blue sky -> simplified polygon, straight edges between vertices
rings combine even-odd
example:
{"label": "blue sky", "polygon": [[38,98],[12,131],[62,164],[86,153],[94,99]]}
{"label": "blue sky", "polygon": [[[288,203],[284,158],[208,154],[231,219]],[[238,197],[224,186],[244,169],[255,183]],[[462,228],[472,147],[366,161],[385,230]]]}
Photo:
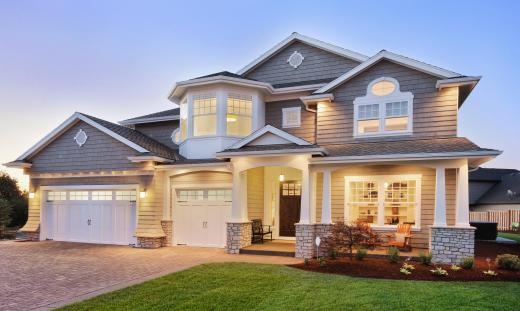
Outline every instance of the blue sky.
{"label": "blue sky", "polygon": [[[520,47],[520,1],[240,1],[46,1],[0,0],[0,164],[13,160],[75,111],[82,111],[114,122],[133,116],[172,108],[166,96],[174,82],[222,70],[236,71],[294,31],[371,56],[383,48],[467,75],[482,75],[483,79],[461,109],[459,116],[459,136],[466,136],[481,146],[504,150],[504,154],[485,166],[520,168],[520,104],[517,96]],[[8,170],[18,176],[20,172]]]}

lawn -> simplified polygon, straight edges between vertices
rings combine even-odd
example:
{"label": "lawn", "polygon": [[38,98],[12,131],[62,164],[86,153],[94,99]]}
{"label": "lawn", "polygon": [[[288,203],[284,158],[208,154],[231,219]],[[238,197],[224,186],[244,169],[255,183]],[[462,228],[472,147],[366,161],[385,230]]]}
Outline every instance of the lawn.
{"label": "lawn", "polygon": [[506,238],[517,241],[519,244],[520,242],[520,234],[512,233],[499,232],[498,235],[499,237]]}
{"label": "lawn", "polygon": [[365,279],[308,272],[284,266],[240,263],[223,263],[202,265],[127,288],[106,294],[65,307],[59,310],[335,310],[418,310],[517,310],[520,303],[520,283],[504,282],[450,282],[408,281]]}

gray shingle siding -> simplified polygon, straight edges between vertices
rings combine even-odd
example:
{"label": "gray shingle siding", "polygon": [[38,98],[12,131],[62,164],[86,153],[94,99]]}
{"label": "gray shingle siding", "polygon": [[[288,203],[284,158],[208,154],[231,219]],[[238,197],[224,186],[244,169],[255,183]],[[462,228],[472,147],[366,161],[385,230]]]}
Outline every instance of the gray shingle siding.
{"label": "gray shingle siding", "polygon": [[180,122],[176,121],[167,121],[165,122],[145,123],[141,124],[137,124],[134,126],[136,130],[165,145],[176,150],[178,146],[172,142],[171,136],[174,130],[178,128]]}
{"label": "gray shingle siding", "polygon": [[[309,142],[314,143],[315,141],[315,118],[316,114],[305,110],[305,106],[298,98],[293,100],[289,100],[274,102],[270,102],[266,103],[266,115],[265,117],[266,123],[283,130],[291,134],[301,138]],[[293,128],[283,128],[283,117],[282,108],[301,107],[301,126]]]}
{"label": "gray shingle siding", "polygon": [[[130,170],[141,169],[144,163],[131,163],[126,157],[139,155],[138,152],[86,123],[81,120],[28,160],[33,164],[30,170],[31,173],[77,172],[89,171],[120,170]],[[88,138],[85,144],[80,148],[73,139],[79,129],[83,129],[86,133]]]}
{"label": "gray shingle siding", "polygon": [[[306,81],[317,80],[337,77],[358,65],[359,62],[322,50],[300,42],[294,42],[266,61],[245,75],[246,77],[273,84],[281,84]],[[290,66],[286,61],[294,51],[300,52],[304,57],[303,63],[296,69]]]}

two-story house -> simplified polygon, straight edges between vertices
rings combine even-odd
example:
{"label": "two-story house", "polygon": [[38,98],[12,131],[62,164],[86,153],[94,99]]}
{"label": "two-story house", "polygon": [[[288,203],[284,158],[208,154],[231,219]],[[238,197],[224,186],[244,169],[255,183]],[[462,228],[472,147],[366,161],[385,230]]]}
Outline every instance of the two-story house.
{"label": "two-story house", "polygon": [[412,224],[413,247],[429,249],[437,261],[454,262],[473,254],[473,228],[469,225],[468,170],[500,155],[499,151],[479,147],[466,138],[457,136],[458,111],[481,77],[467,76],[384,50],[370,57],[299,34],[294,33],[235,73],[225,71],[179,82],[174,85],[169,98],[178,108],[122,121],[119,125],[77,112],[8,166],[23,168],[30,177],[30,199],[29,220],[21,230],[31,239],[134,245],[149,248],[174,245],[223,247],[232,254],[251,244],[251,219],[259,219],[273,227],[274,238],[294,241],[296,257],[315,256],[314,237],[325,235],[334,221],[364,221],[380,232],[393,232],[398,224]]}

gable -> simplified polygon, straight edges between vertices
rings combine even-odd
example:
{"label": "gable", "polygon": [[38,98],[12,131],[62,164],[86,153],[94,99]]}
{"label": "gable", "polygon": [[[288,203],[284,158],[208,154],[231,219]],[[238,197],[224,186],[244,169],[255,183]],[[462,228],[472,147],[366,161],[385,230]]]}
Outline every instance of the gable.
{"label": "gable", "polygon": [[[143,164],[135,163],[130,162],[127,157],[138,155],[140,153],[119,141],[81,120],[70,127],[28,159],[32,164],[30,171],[34,173],[75,172],[95,171],[128,170],[139,169],[143,167]],[[85,143],[80,147],[76,142],[74,138],[80,129],[86,133],[87,139]]]}
{"label": "gable", "polygon": [[294,143],[282,137],[273,134],[273,133],[268,132],[248,143],[247,145],[257,146],[260,145],[271,145],[288,144]]}
{"label": "gable", "polygon": [[[279,51],[268,59],[247,73],[245,77],[272,84],[275,87],[283,87],[287,84],[297,83],[306,84],[327,83],[338,77],[356,66],[361,62],[335,54],[299,41],[295,41]],[[300,66],[293,68],[287,61],[288,59],[296,50],[303,55],[304,59]]]}

